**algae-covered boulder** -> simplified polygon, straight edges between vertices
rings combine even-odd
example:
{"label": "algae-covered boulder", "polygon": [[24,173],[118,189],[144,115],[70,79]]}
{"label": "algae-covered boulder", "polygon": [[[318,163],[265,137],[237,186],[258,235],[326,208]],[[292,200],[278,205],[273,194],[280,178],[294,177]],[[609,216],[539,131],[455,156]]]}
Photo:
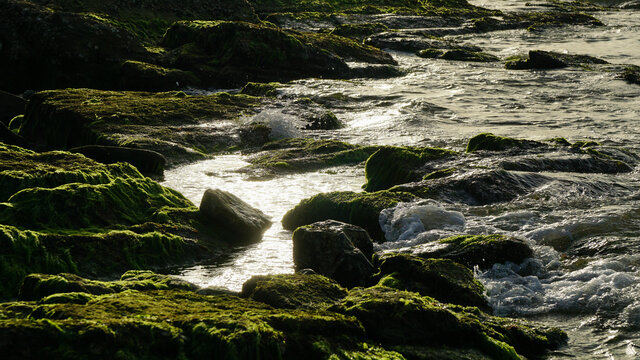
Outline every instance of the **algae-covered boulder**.
{"label": "algae-covered boulder", "polygon": [[221,228],[225,228],[237,237],[236,241],[241,242],[260,240],[265,230],[271,226],[270,218],[261,211],[251,206],[236,196],[228,192],[217,189],[207,189],[203,195],[200,205],[200,213],[203,222],[214,224]]}
{"label": "algae-covered boulder", "polygon": [[193,73],[173,68],[167,68],[157,65],[139,61],[128,60],[123,62],[120,68],[120,83],[114,88],[138,91],[162,91],[177,90],[189,86],[198,86],[200,81]]}
{"label": "algae-covered boulder", "polygon": [[276,310],[265,304],[232,296],[206,296],[187,291],[172,290],[130,291],[102,295],[84,296],[85,303],[78,301],[78,293],[57,294],[47,303],[6,303],[0,305],[0,351],[6,359],[82,358],[89,356],[95,358],[211,359],[274,359],[325,358],[343,351],[358,351],[365,340],[363,329],[356,319],[325,311]]}
{"label": "algae-covered boulder", "polygon": [[489,309],[487,301],[483,294],[485,289],[478,281],[474,279],[472,271],[464,266],[447,259],[425,259],[414,256],[402,254],[387,254],[375,261],[380,273],[375,275],[379,279],[379,285],[410,291],[417,292],[424,296],[432,297],[442,302],[466,306],[473,306],[485,309]]}
{"label": "algae-covered boulder", "polygon": [[421,170],[422,166],[431,161],[449,157],[456,154],[450,150],[434,148],[414,148],[392,147],[383,147],[368,158],[365,167],[365,175],[367,182],[363,187],[365,191],[375,191],[388,189],[394,185],[420,180],[425,173],[429,173],[429,170]]}
{"label": "algae-covered boulder", "polygon": [[441,258],[450,259],[471,268],[478,266],[482,269],[492,268],[493,264],[509,262],[520,263],[533,255],[533,252],[527,243],[522,240],[504,235],[495,234],[493,235],[465,235],[455,236],[439,240],[435,242],[418,245],[410,249],[410,253],[425,258]]}
{"label": "algae-covered boulder", "polygon": [[3,250],[0,256],[0,277],[5,280],[0,284],[0,298],[13,298],[23,277],[30,273],[58,274],[63,272],[95,277],[108,276],[130,269],[144,269],[172,264],[190,263],[200,259],[215,257],[226,247],[221,241],[226,235],[225,228],[202,221],[197,208],[180,194],[143,176],[131,165],[124,163],[105,165],[78,154],[58,151],[39,153],[17,147],[0,144],[0,241]]}
{"label": "algae-covered boulder", "polygon": [[[20,128],[20,135],[49,149],[67,149],[88,145],[122,146],[156,151],[167,158],[167,165],[203,158],[209,153],[233,146],[242,146],[240,137],[235,136],[239,127],[215,127],[216,122],[233,120],[250,111],[260,103],[259,99],[243,95],[232,95],[222,93],[206,96],[189,96],[181,92],[152,93],[103,91],[87,89],[66,89],[38,92],[30,99],[25,118]],[[205,127],[199,126],[205,123],[213,125]]]}
{"label": "algae-covered boulder", "polygon": [[565,54],[554,52],[538,50],[530,50],[527,57],[518,57],[507,60],[505,67],[512,70],[535,69],[556,69],[571,66],[602,64],[609,64],[605,60],[585,55],[581,55]]}
{"label": "algae-covered boulder", "polygon": [[122,58],[137,60],[145,59],[149,54],[129,31],[114,26],[110,23],[90,14],[72,13],[54,10],[26,1],[8,0],[0,3],[0,41],[2,48],[0,59],[0,66],[3,70],[0,74],[0,88],[12,92],[21,92],[27,89],[37,89],[74,86],[79,87],[111,87],[117,75],[117,68]]}
{"label": "algae-covered boulder", "polygon": [[20,287],[19,294],[19,300],[38,300],[54,294],[69,293],[83,293],[95,295],[99,295],[120,292],[127,290],[167,290],[174,289],[183,290],[197,290],[198,287],[186,281],[170,275],[157,274],[150,271],[132,270],[123,274],[119,281],[100,281],[87,279],[74,274],[66,273],[61,273],[56,275],[46,274],[31,274],[25,277]]}
{"label": "algae-covered boulder", "polygon": [[155,151],[123,147],[92,145],[87,145],[70,149],[70,152],[81,154],[96,161],[106,164],[111,164],[119,162],[127,162],[133,165],[143,174],[159,175],[163,174],[166,162],[166,158]]}
{"label": "algae-covered boulder", "polygon": [[522,359],[518,352],[525,356],[540,355],[551,349],[561,346],[566,340],[566,334],[556,329],[536,329],[529,325],[515,320],[498,318],[487,315],[475,308],[442,304],[429,297],[425,297],[413,292],[402,291],[382,286],[350,290],[349,295],[331,309],[338,312],[355,317],[363,324],[368,336],[377,341],[389,346],[409,358],[419,348],[419,354],[438,354],[452,348],[455,354],[448,359],[465,358],[461,355],[471,348],[473,354],[478,352],[484,356],[478,358],[505,359]]}
{"label": "algae-covered boulder", "polygon": [[347,291],[335,282],[324,276],[311,274],[284,274],[282,275],[268,275],[254,276],[243,284],[242,291],[242,297],[250,298],[256,301],[262,302],[277,308],[300,309],[325,309],[332,305],[343,298],[347,295]]}
{"label": "algae-covered boulder", "polygon": [[[373,249],[371,241],[363,230],[351,225],[329,220],[330,221],[319,222],[297,228],[293,234],[293,258],[296,269],[311,269],[320,274],[335,280],[344,287],[364,286],[370,283],[370,278],[375,271],[369,260]],[[369,253],[368,259],[356,245],[357,243]]]}
{"label": "algae-covered boulder", "polygon": [[369,233],[374,241],[384,241],[384,235],[380,227],[378,220],[381,210],[395,206],[398,202],[406,202],[417,198],[413,195],[405,192],[380,191],[372,193],[339,192],[323,193],[302,201],[284,215],[282,222],[284,229],[293,230],[301,226],[311,224],[315,222],[331,219],[348,223],[362,227]]}

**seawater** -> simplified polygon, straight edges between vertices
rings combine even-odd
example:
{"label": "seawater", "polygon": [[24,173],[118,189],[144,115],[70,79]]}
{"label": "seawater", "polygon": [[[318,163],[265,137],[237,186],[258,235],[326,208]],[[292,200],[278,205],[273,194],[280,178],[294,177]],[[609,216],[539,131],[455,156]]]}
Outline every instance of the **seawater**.
{"label": "seawater", "polygon": [[[533,193],[510,202],[485,206],[473,206],[433,201],[405,204],[383,211],[379,220],[389,242],[378,245],[379,252],[430,242],[443,237],[462,233],[475,234],[501,233],[525,239],[534,248],[535,256],[521,264],[499,264],[486,271],[475,270],[476,277],[486,286],[488,299],[498,315],[522,317],[562,328],[570,334],[569,346],[549,355],[554,359],[636,359],[640,350],[640,177],[638,169],[630,173],[616,175],[547,173],[553,180]],[[548,71],[507,71],[501,63],[482,64],[423,59],[409,53],[391,52],[407,75],[390,79],[358,79],[346,81],[315,79],[299,80],[280,90],[277,100],[254,117],[242,121],[264,121],[274,128],[273,137],[328,137],[359,144],[440,146],[461,151],[470,137],[481,132],[532,139],[563,137],[572,140],[592,139],[637,158],[639,153],[640,86],[628,84],[611,74],[574,68]],[[236,291],[253,274],[292,273],[291,232],[283,230],[278,220],[301,200],[322,192],[342,190],[359,191],[365,179],[362,167],[344,167],[254,181],[236,171],[247,164],[243,154],[231,154],[166,171],[164,184],[180,191],[197,205],[206,188],[219,188],[231,192],[273,217],[274,223],[260,243],[239,248],[235,254],[219,262],[180,269],[181,276],[202,286],[222,286]],[[596,12],[607,27],[574,26],[533,32],[514,30],[449,37],[485,48],[487,52],[503,57],[538,49],[596,56],[611,62],[640,65],[640,10]],[[306,96],[323,105],[346,124],[346,128],[322,133],[297,130],[294,99]],[[476,5],[507,10],[525,9],[524,2],[508,0],[490,1],[478,0]]]}

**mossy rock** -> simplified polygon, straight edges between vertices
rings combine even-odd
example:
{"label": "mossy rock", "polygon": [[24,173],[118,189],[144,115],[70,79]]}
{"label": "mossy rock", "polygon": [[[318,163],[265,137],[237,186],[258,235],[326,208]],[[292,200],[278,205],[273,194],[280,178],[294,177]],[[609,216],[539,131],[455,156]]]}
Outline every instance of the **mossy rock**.
{"label": "mossy rock", "polygon": [[498,151],[503,151],[514,148],[519,149],[529,149],[544,146],[544,144],[536,141],[512,138],[499,136],[489,133],[483,133],[475,136],[470,139],[467,145],[466,152],[469,153],[481,150]]}
{"label": "mossy rock", "polygon": [[301,226],[311,224],[315,222],[332,219],[356,225],[365,229],[371,236],[374,241],[384,241],[384,235],[380,227],[378,220],[380,212],[384,209],[395,206],[398,202],[409,201],[417,198],[409,193],[382,191],[370,193],[347,192],[322,193],[308,199],[303,200],[295,207],[287,212],[282,219],[283,227],[288,230],[293,230]]}
{"label": "mossy rock", "polygon": [[525,259],[533,256],[533,251],[526,242],[512,237],[496,234],[491,235],[460,235],[438,240],[437,242],[420,245],[411,248],[411,253],[426,259],[431,258],[441,258],[450,259],[471,268],[477,266],[482,269],[487,269],[498,263],[512,262],[518,264],[524,261]]}
{"label": "mossy rock", "polygon": [[35,94],[30,100],[25,118],[20,129],[20,135],[49,149],[67,149],[88,145],[122,146],[156,151],[167,158],[169,166],[177,163],[205,158],[206,154],[233,146],[242,147],[233,131],[224,130],[217,131],[196,126],[205,123],[233,120],[251,111],[261,103],[259,99],[243,95],[232,95],[222,93],[206,96],[189,96],[181,92],[152,93],[138,92],[120,92],[83,89],[66,89],[40,92]]}
{"label": "mossy rock", "polygon": [[18,1],[8,0],[0,4],[0,31],[3,35],[3,42],[12,45],[3,47],[3,55],[0,59],[0,65],[4,70],[0,75],[1,88],[16,93],[31,89],[70,87],[84,87],[113,88],[118,78],[119,64],[125,59],[143,61],[150,57],[148,52],[133,35],[126,30],[119,28],[85,13],[74,13],[58,11],[26,1]]}
{"label": "mossy rock", "polygon": [[[65,294],[48,298],[50,303],[7,303],[0,305],[0,337],[4,340],[0,345],[0,351],[11,359],[35,359],[53,356],[80,357],[177,359],[181,358],[198,359],[213,358],[237,359],[328,358],[336,349],[356,350],[364,338],[363,330],[355,319],[329,312],[274,309],[262,303],[231,296],[206,296],[184,291],[148,291],[142,292],[130,290],[112,294],[85,296],[88,302],[68,301],[75,295]],[[326,347],[313,346],[318,343],[331,344]],[[37,347],[28,347],[35,342],[39,343]]]}
{"label": "mossy rock", "polygon": [[243,86],[240,92],[242,94],[259,97],[274,97],[277,93],[277,89],[283,86],[283,84],[275,82],[265,83],[261,83],[249,82]]}
{"label": "mossy rock", "polygon": [[496,56],[482,52],[471,51],[467,49],[437,49],[432,48],[419,51],[417,55],[424,58],[436,58],[445,60],[460,61],[483,62],[492,62],[500,60]]}
{"label": "mossy rock", "polygon": [[455,348],[464,351],[472,349],[494,359],[522,359],[517,350],[523,351],[534,349],[536,354],[542,354],[549,349],[557,348],[562,343],[556,341],[556,334],[564,334],[556,329],[540,330],[533,336],[523,336],[524,342],[513,341],[508,335],[512,330],[524,335],[532,328],[515,320],[496,318],[485,314],[476,308],[442,304],[429,297],[425,297],[413,292],[402,291],[382,286],[365,289],[355,289],[350,291],[348,296],[330,310],[357,317],[363,325],[368,335],[373,339],[389,345],[397,345],[393,349],[402,353],[403,349],[411,350],[411,346],[432,347],[439,349]]}
{"label": "mossy rock", "polygon": [[132,290],[144,291],[151,290],[189,290],[194,291],[199,288],[193,284],[170,275],[157,274],[151,271],[145,270],[130,270],[123,274],[119,281],[100,281],[87,279],[74,274],[66,273],[61,273],[56,275],[46,274],[30,274],[26,276],[20,288],[19,295],[19,300],[39,300],[54,294],[73,293],[83,293],[93,295],[100,295]]}
{"label": "mossy rock", "polygon": [[[334,53],[316,44],[320,42],[304,35],[265,25],[242,22],[208,21],[181,21],[173,24],[164,35],[163,45],[172,49],[176,49],[177,57],[176,61],[195,73],[207,83],[214,85],[241,85],[237,82],[255,81],[259,82],[284,81],[307,77],[329,77],[340,78],[349,76],[349,69],[345,62]],[[364,46],[347,39],[350,43],[346,48],[363,50]],[[380,50],[372,48],[364,52],[381,54]]]}
{"label": "mossy rock", "polygon": [[161,66],[139,61],[125,60],[120,69],[121,73],[120,84],[117,88],[125,90],[142,91],[162,91],[177,90],[186,87],[199,85],[199,80],[193,73],[173,68],[166,68]]}
{"label": "mossy rock", "polygon": [[258,154],[252,156],[247,160],[252,164],[242,170],[246,172],[260,170],[276,174],[285,173],[313,171],[328,167],[344,165],[354,165],[364,161],[380,147],[355,145],[335,140],[319,140],[304,138],[288,138],[264,144]]}
{"label": "mossy rock", "polygon": [[419,257],[403,254],[388,254],[380,257],[376,262],[379,272],[376,276],[379,280],[379,285],[410,291],[417,292],[424,296],[432,297],[441,302],[467,306],[475,306],[488,311],[490,308],[484,294],[484,288],[481,283],[474,279],[472,271],[464,266],[447,259],[424,259]]}
{"label": "mossy rock", "polygon": [[425,163],[435,160],[449,157],[456,154],[454,151],[436,148],[383,147],[368,158],[365,167],[365,175],[367,182],[363,187],[365,191],[375,191],[388,189],[394,185],[406,183],[420,180],[425,172],[420,170]]}
{"label": "mossy rock", "polygon": [[256,301],[263,302],[276,308],[291,309],[325,309],[332,305],[343,298],[347,295],[347,291],[332,280],[321,275],[309,274],[284,274],[282,275],[262,275],[253,277],[243,284],[242,293],[242,297],[250,298]]}

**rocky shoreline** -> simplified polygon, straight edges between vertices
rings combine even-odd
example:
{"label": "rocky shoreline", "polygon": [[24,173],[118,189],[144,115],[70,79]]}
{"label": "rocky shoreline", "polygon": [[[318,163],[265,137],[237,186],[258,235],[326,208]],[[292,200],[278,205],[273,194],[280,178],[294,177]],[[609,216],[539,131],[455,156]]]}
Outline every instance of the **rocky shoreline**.
{"label": "rocky shoreline", "polygon": [[[497,263],[519,263],[533,254],[526,241],[499,235],[456,235],[401,252],[374,252],[374,243],[384,243],[394,228],[381,228],[380,215],[406,203],[446,199],[465,204],[490,205],[530,195],[552,179],[554,171],[588,174],[629,172],[640,160],[632,154],[591,141],[570,142],[562,138],[537,141],[479,134],[470,139],[464,152],[444,148],[356,145],[324,138],[301,137],[273,140],[269,124],[243,119],[275,104],[274,94],[290,80],[316,77],[338,79],[397,77],[404,72],[385,48],[446,61],[502,61],[509,70],[571,68],[614,73],[629,83],[638,83],[638,66],[613,64],[593,57],[533,50],[519,57],[501,59],[477,47],[456,43],[442,36],[508,29],[530,29],[574,25],[603,26],[591,13],[602,8],[584,2],[552,3],[546,11],[511,13],[477,7],[463,0],[227,1],[121,1],[7,0],[0,3],[0,257],[0,352],[10,359],[70,358],[231,359],[506,359],[538,358],[566,344],[567,336],[561,330],[519,320],[493,316],[482,285],[474,279],[472,268],[488,269]],[[283,227],[291,231],[296,274],[256,276],[245,283],[241,294],[218,288],[202,288],[161,272],[169,267],[225,258],[239,245],[256,242],[274,220],[232,194],[214,189],[206,190],[199,208],[176,191],[159,185],[164,169],[233,151],[244,151],[251,165],[240,171],[254,178],[274,177],[343,165],[365,164],[364,192],[326,192],[302,201],[282,218]],[[295,99],[305,110],[299,133],[337,129],[344,125],[317,100]],[[187,95],[184,88],[238,88],[209,95]],[[559,249],[570,245],[558,239],[546,245]]]}

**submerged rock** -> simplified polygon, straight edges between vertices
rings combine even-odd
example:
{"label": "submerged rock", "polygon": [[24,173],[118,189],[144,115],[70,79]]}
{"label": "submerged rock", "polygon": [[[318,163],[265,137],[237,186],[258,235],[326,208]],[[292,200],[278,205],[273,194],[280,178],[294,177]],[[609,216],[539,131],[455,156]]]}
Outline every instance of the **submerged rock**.
{"label": "submerged rock", "polygon": [[285,274],[281,275],[266,275],[254,276],[243,284],[242,291],[242,297],[249,298],[272,306],[276,308],[291,309],[325,309],[347,296],[347,291],[335,282],[323,276],[319,275]]}
{"label": "submerged rock", "polygon": [[469,153],[481,150],[498,151],[503,151],[514,148],[523,149],[530,149],[545,146],[545,144],[535,141],[498,136],[490,133],[482,133],[473,137],[469,140],[466,148],[466,152]]}
{"label": "submerged rock", "polygon": [[636,84],[640,85],[640,66],[632,65],[630,65],[625,67],[623,71],[620,73],[620,77],[632,84]]}
{"label": "submerged rock", "polygon": [[484,295],[484,287],[475,279],[471,270],[464,266],[447,259],[425,259],[415,256],[400,254],[386,254],[377,259],[376,264],[380,271],[376,275],[379,281],[378,285],[403,290],[417,292],[424,296],[428,296],[445,303],[451,303],[464,306],[475,306],[486,310],[490,310],[488,303]]}
{"label": "submerged rock", "polygon": [[599,59],[591,56],[566,54],[554,52],[538,50],[530,50],[527,57],[517,57],[509,60],[505,63],[505,67],[512,70],[533,69],[553,69],[562,68],[570,66],[578,66],[592,64],[609,64],[605,60]]}
{"label": "submerged rock", "polygon": [[446,60],[462,61],[485,62],[490,62],[497,61],[500,59],[493,55],[482,52],[476,51],[471,51],[464,49],[454,49],[446,50],[430,48],[428,49],[420,50],[417,55],[424,58],[436,58]]}
{"label": "submerged rock", "polygon": [[[320,274],[335,280],[344,287],[364,286],[370,283],[370,278],[375,271],[369,260],[373,252],[372,242],[364,230],[355,226],[335,221],[318,222],[297,228],[293,234],[293,258],[296,270],[311,269]],[[367,258],[364,253],[368,254]]]}
{"label": "submerged rock", "polygon": [[211,223],[220,228],[225,229],[237,237],[233,242],[252,242],[260,240],[265,230],[271,226],[270,218],[261,211],[251,206],[236,196],[228,192],[217,189],[207,189],[203,195],[199,209],[203,223]]}

